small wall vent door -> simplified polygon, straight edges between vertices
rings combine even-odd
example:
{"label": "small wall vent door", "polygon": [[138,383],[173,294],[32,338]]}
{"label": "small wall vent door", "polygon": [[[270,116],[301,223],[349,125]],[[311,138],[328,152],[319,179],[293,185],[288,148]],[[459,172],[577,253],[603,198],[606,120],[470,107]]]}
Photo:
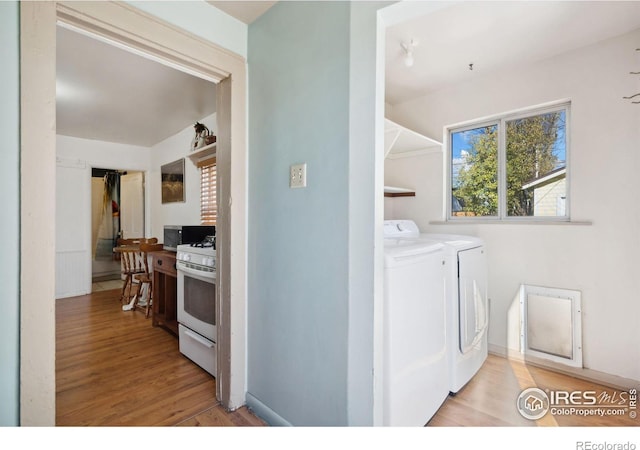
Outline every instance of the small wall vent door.
{"label": "small wall vent door", "polygon": [[521,345],[525,356],[532,356],[575,367],[582,367],[581,298],[580,291],[524,285],[521,289]]}

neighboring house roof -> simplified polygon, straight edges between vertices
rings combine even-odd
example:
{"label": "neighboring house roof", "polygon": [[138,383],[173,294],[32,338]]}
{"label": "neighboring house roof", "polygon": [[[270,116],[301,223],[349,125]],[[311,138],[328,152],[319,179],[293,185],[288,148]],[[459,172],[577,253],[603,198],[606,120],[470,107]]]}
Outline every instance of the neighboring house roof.
{"label": "neighboring house roof", "polygon": [[531,180],[522,186],[522,190],[528,189],[541,186],[557,179],[560,179],[566,177],[566,166],[554,170],[538,178]]}

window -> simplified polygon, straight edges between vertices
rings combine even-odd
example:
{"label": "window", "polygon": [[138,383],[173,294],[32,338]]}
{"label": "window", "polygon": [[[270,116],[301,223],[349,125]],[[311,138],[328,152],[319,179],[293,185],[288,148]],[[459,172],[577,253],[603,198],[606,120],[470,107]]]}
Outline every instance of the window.
{"label": "window", "polygon": [[200,190],[201,194],[201,225],[215,225],[217,218],[217,197],[216,193],[217,183],[217,172],[216,161],[215,157],[198,162],[198,166],[201,174],[201,186]]}
{"label": "window", "polygon": [[448,207],[450,219],[483,218],[489,219],[550,218],[568,219],[567,151],[567,120],[569,113],[569,104],[565,103],[553,107],[533,109],[523,113],[505,115],[491,120],[449,129],[449,172],[448,179],[451,193]]}

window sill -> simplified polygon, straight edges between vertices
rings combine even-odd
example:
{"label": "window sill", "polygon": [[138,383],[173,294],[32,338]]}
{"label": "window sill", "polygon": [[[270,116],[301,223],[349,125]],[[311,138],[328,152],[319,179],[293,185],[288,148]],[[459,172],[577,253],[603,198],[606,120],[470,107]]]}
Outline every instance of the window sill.
{"label": "window sill", "polygon": [[590,221],[557,220],[523,220],[489,219],[485,220],[479,219],[462,219],[460,220],[448,220],[430,221],[429,225],[508,225],[543,225],[547,226],[549,225],[553,226],[557,225],[564,226],[590,226],[594,224]]}

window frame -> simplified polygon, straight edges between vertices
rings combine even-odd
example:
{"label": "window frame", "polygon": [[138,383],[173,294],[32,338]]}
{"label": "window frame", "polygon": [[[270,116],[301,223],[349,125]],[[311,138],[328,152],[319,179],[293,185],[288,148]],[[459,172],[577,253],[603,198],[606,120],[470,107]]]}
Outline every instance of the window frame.
{"label": "window frame", "polygon": [[[562,100],[560,101],[496,115],[445,127],[444,131],[446,154],[444,163],[445,175],[445,197],[444,201],[446,222],[455,223],[479,223],[521,223],[526,222],[530,223],[571,222],[571,195],[570,190],[571,156],[571,140],[570,136],[571,104],[570,100]],[[507,208],[506,124],[511,121],[561,111],[565,112],[565,155],[566,183],[565,216],[508,216]],[[452,177],[453,161],[452,134],[493,125],[497,125],[498,141],[497,156],[498,172],[498,201],[497,216],[453,216]]]}

